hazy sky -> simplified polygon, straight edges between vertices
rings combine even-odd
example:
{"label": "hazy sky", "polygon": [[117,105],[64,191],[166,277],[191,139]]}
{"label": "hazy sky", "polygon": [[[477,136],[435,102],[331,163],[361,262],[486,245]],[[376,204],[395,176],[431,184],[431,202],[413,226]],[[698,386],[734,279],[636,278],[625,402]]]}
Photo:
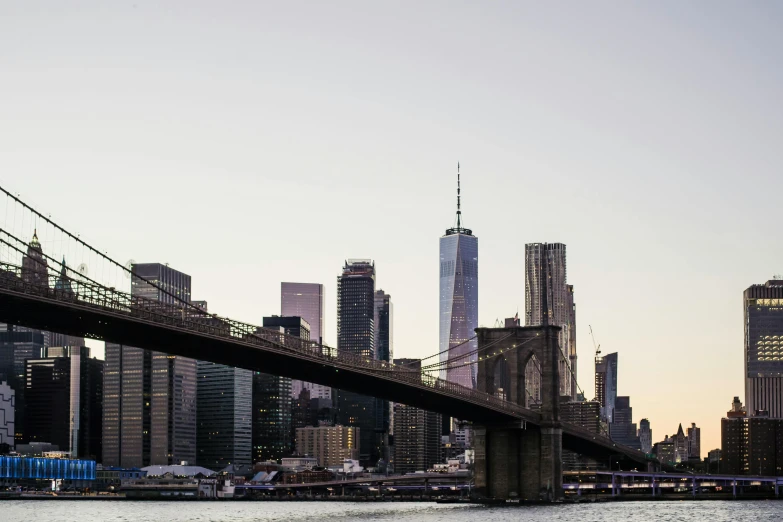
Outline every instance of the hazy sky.
{"label": "hazy sky", "polygon": [[568,249],[568,282],[575,285],[580,384],[593,398],[593,350],[587,325],[592,325],[604,352],[619,351],[619,394],[630,395],[635,418],[650,417],[655,442],[690,421],[702,426],[702,453],[720,445],[720,421],[735,394],[744,398],[742,290],[783,271],[780,207],[783,70],[780,66],[783,5],[776,2],[395,2],[139,2],[0,2],[0,182],[120,261],[164,262],[193,276],[193,298],[207,300],[212,312],[255,323],[280,309],[280,281],[320,282],[326,286],[326,341],[335,342],[336,278],[346,257],[375,258],[378,285],[393,296],[395,356],[421,357],[438,351],[438,239],[454,222],[455,164],[462,163],[464,223],[479,237],[480,323],[487,326],[524,308],[524,243],[565,242]]}

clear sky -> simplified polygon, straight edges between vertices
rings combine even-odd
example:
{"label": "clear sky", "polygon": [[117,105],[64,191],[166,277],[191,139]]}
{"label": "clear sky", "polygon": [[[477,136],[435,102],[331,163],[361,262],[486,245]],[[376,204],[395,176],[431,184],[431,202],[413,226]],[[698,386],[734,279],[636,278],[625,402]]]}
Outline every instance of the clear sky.
{"label": "clear sky", "polygon": [[464,220],[479,238],[480,324],[487,326],[524,308],[524,243],[565,242],[568,248],[568,282],[575,285],[580,384],[593,397],[591,324],[604,353],[619,351],[619,394],[630,395],[635,418],[650,417],[655,441],[690,421],[702,426],[702,453],[720,445],[720,421],[735,394],[743,398],[742,290],[783,271],[780,210],[781,176],[783,4],[775,2],[360,2],[137,2],[3,2],[0,6],[0,182],[121,261],[164,262],[193,276],[193,298],[207,300],[212,312],[251,322],[280,311],[280,281],[320,282],[326,285],[326,341],[335,342],[336,277],[346,257],[375,258],[378,285],[393,296],[395,356],[418,357],[435,353],[438,341],[438,239],[454,222],[456,162],[462,165]]}

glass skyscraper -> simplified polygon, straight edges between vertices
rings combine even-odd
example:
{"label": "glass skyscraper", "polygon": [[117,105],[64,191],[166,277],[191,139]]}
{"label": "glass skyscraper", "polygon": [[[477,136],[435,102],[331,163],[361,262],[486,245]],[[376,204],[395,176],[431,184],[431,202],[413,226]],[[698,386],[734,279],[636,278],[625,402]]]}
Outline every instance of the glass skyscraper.
{"label": "glass skyscraper", "polygon": [[[281,282],[281,315],[291,317],[301,317],[310,325],[310,340],[323,342],[324,332],[324,288],[322,284],[310,283]],[[291,383],[292,398],[297,399],[303,388],[309,390],[310,397],[331,399],[331,388],[329,387],[293,379]]]}
{"label": "glass skyscraper", "polygon": [[446,230],[445,235],[440,238],[440,287],[439,304],[440,308],[439,339],[440,362],[444,365],[449,359],[455,362],[446,369],[441,371],[441,378],[471,388],[476,388],[476,365],[471,363],[476,361],[477,342],[474,331],[478,326],[478,238],[472,234],[472,230],[462,227],[460,201],[459,174],[458,175],[457,226]]}

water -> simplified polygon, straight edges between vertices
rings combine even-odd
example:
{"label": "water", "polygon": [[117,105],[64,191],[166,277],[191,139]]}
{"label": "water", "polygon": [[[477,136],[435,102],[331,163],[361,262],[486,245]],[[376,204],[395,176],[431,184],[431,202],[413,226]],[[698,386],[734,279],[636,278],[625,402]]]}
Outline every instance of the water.
{"label": "water", "polygon": [[328,520],[353,521],[381,521],[506,522],[523,520],[527,522],[558,521],[566,522],[655,521],[689,522],[694,521],[725,522],[778,521],[783,519],[783,502],[777,501],[620,502],[591,504],[498,508],[469,505],[442,505],[426,503],[277,502],[165,502],[143,501],[0,501],[0,522],[119,522],[188,522],[192,521],[213,522],[303,522]]}

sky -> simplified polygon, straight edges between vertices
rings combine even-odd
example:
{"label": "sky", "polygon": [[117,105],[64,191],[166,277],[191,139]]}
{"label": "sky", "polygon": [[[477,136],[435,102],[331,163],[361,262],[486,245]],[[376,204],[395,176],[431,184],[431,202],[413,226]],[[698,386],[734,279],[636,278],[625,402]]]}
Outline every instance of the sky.
{"label": "sky", "polygon": [[193,276],[193,298],[207,300],[211,312],[260,325],[263,316],[280,313],[280,281],[323,282],[326,292],[325,340],[336,342],[336,279],[346,258],[374,258],[378,286],[393,296],[395,357],[424,357],[438,349],[438,239],[455,221],[455,166],[461,162],[463,223],[479,237],[479,322],[484,327],[524,309],[524,244],[562,241],[568,248],[568,282],[576,287],[578,379],[588,398],[594,397],[592,328],[603,353],[619,352],[619,395],[630,395],[634,419],[650,418],[654,442],[693,422],[702,427],[702,454],[720,445],[720,421],[736,394],[744,400],[742,291],[783,271],[779,208],[783,130],[782,5],[775,2],[464,2],[454,1],[394,2],[38,2],[12,1],[0,3],[0,183],[119,261],[164,262]]}

